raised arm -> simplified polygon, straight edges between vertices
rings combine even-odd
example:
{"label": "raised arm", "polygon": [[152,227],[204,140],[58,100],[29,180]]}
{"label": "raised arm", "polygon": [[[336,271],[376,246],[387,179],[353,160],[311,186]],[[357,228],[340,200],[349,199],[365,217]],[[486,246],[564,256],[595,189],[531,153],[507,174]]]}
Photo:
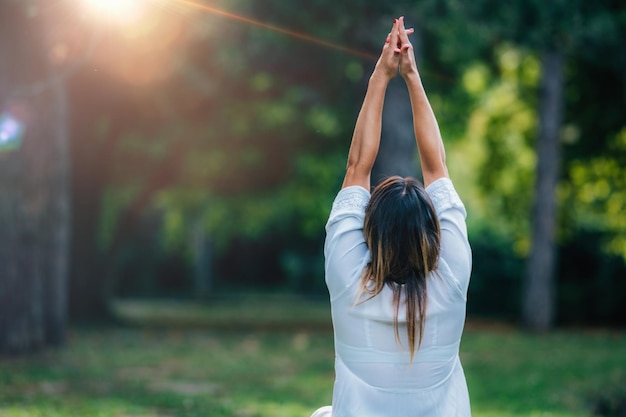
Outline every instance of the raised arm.
{"label": "raised arm", "polygon": [[413,48],[404,29],[404,16],[398,20],[399,26],[399,40],[401,44],[401,59],[399,70],[407,85],[411,102],[415,135],[421,163],[423,177],[425,186],[442,177],[448,177],[444,147],[437,121],[422,84],[416,64]]}
{"label": "raised arm", "polygon": [[348,157],[346,172],[342,188],[354,185],[362,186],[369,191],[371,171],[378,152],[380,141],[384,98],[387,86],[390,80],[397,75],[401,51],[399,47],[399,36],[400,24],[399,20],[394,20],[394,24],[390,33],[387,38],[380,57],[370,78],[366,95],[356,122]]}

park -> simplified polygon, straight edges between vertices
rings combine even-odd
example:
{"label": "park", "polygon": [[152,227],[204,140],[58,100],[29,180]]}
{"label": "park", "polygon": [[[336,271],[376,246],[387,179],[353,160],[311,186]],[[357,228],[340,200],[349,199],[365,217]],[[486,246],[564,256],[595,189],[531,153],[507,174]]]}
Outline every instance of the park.
{"label": "park", "polygon": [[[445,144],[447,170],[467,211],[466,226],[472,256],[465,325],[459,348],[474,417],[626,417],[626,149],[626,5],[610,1],[501,2],[492,0],[348,1],[139,0],[0,0],[0,417],[310,416],[316,408],[332,403],[335,353],[329,291],[325,282],[325,226],[346,171],[346,161],[360,107],[394,17],[405,16],[412,50]],[[391,174],[420,178],[424,162],[418,157],[409,96],[400,75],[390,80],[383,101],[380,149],[371,173],[372,187]]]}

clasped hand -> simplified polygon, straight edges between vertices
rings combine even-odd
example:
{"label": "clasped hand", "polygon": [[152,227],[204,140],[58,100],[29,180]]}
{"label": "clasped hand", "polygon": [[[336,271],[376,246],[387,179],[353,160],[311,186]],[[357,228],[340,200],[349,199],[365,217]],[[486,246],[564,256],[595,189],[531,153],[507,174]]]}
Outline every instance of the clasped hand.
{"label": "clasped hand", "polygon": [[404,25],[404,16],[398,19],[394,19],[394,23],[391,31],[387,37],[380,56],[375,68],[375,72],[380,74],[388,79],[394,78],[399,71],[404,79],[411,74],[417,74],[417,70],[413,48],[407,36],[415,31],[412,28],[406,29]]}

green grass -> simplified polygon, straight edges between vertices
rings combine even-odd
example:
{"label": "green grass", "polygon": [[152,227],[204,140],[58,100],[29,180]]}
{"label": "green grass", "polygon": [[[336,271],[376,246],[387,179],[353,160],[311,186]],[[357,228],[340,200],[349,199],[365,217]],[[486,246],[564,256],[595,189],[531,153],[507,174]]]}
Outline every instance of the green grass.
{"label": "green grass", "polygon": [[[133,326],[109,328],[72,329],[66,348],[38,355],[0,360],[0,417],[42,416],[49,417],[101,416],[105,417],[192,416],[215,417],[308,417],[316,407],[330,403],[333,380],[333,348],[327,305],[322,302],[284,298],[265,310],[261,301],[214,303],[210,306],[164,303],[121,303],[115,307]],[[474,417],[588,417],[592,415],[593,401],[603,395],[621,390],[626,384],[626,333],[606,331],[561,331],[542,336],[525,334],[514,329],[474,325],[470,322],[464,336],[461,353],[470,391]]]}
{"label": "green grass", "polygon": [[295,295],[275,293],[267,294],[248,294],[224,295],[210,299],[203,303],[164,301],[137,301],[129,300],[119,301],[113,304],[114,312],[128,323],[142,326],[161,327],[196,327],[229,330],[235,327],[241,328],[293,330],[305,327],[309,329],[322,330],[332,329],[329,303],[327,297],[319,298],[300,297]]}

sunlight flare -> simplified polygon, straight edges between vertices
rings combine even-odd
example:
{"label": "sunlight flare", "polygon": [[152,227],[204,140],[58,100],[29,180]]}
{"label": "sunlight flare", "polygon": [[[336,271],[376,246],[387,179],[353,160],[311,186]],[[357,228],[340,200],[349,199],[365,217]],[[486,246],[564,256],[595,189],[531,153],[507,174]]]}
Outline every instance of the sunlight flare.
{"label": "sunlight flare", "polygon": [[144,7],[143,3],[139,0],[83,0],[90,14],[99,18],[125,24],[137,22],[136,21],[141,17]]}

